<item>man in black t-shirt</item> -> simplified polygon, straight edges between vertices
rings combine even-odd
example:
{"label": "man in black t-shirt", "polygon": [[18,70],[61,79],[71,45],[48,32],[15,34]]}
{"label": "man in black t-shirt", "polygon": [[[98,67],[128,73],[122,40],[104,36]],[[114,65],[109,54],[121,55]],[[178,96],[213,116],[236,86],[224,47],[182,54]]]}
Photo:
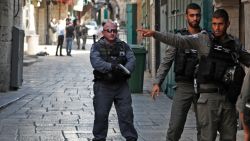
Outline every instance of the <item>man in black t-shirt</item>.
{"label": "man in black t-shirt", "polygon": [[71,52],[73,39],[74,35],[74,28],[73,24],[69,21],[67,21],[66,24],[66,50],[67,56],[71,56]]}

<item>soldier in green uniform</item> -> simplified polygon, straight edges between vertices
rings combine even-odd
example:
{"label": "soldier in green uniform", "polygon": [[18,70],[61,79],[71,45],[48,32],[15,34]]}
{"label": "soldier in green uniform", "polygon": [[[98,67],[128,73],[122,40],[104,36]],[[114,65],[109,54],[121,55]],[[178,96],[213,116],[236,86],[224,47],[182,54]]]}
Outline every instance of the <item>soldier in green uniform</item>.
{"label": "soldier in green uniform", "polygon": [[[198,87],[197,91],[199,92],[200,96],[197,103],[197,109],[198,119],[201,131],[201,141],[215,141],[217,134],[217,130],[220,134],[220,140],[236,141],[237,123],[237,118],[235,104],[237,97],[240,92],[242,82],[244,77],[244,73],[240,67],[239,62],[249,67],[250,65],[250,54],[243,49],[240,41],[231,35],[227,34],[227,29],[230,25],[228,13],[222,9],[218,9],[213,13],[212,22],[212,34],[205,31],[200,32],[200,33],[187,36],[182,36],[169,33],[164,34],[154,31],[146,29],[140,29],[136,30],[141,33],[143,37],[153,37],[165,43],[178,48],[189,48],[197,49],[199,61],[199,65],[197,73],[197,81]],[[152,97],[158,96],[157,94],[153,94]],[[238,83],[234,83],[237,78]],[[235,79],[232,75],[237,76]],[[238,68],[232,71],[232,69]],[[230,85],[232,83],[235,85]]]}
{"label": "soldier in green uniform", "polygon": [[[167,138],[166,136],[167,141],[175,141],[179,140],[183,131],[187,116],[187,115],[193,101],[196,106],[196,95],[193,89],[193,73],[198,62],[197,51],[193,49],[177,49],[172,47],[168,47],[165,52],[165,56],[160,65],[157,72],[156,78],[154,81],[152,91],[152,95],[154,95],[160,91],[160,87],[170,69],[174,60],[175,63],[175,67],[174,69],[176,81],[176,92],[174,96],[172,105],[168,131],[167,132]],[[185,28],[178,31],[181,35],[190,35],[198,33],[202,30],[199,25],[201,17],[201,9],[199,5],[195,3],[191,3],[187,6],[186,11],[187,29]],[[197,135],[199,141],[199,129]]]}
{"label": "soldier in green uniform", "polygon": [[81,36],[83,43],[82,44],[82,48],[80,49],[85,50],[85,48],[87,37],[87,26],[86,28],[85,24],[82,24],[81,29]]}
{"label": "soldier in green uniform", "polygon": [[241,93],[239,97],[238,96],[237,105],[237,110],[238,110],[240,115],[240,119],[243,125],[244,131],[244,141],[249,141],[250,139],[250,86],[250,70],[248,67],[248,70],[246,72],[246,77],[244,78],[244,82],[243,84]]}

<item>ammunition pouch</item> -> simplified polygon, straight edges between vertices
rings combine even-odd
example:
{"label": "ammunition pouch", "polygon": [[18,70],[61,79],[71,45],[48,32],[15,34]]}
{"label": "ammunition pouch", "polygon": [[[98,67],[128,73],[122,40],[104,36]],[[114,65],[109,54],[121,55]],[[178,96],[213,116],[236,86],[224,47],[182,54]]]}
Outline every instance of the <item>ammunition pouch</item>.
{"label": "ammunition pouch", "polygon": [[229,66],[229,64],[220,62],[218,60],[216,63],[208,59],[201,57],[198,74],[197,77],[198,84],[214,83],[220,85],[223,89],[219,92],[225,94],[226,94],[229,100],[232,104],[235,104],[240,93],[243,82],[245,76],[245,72],[243,68],[240,64],[234,64],[233,66]]}
{"label": "ammunition pouch", "polygon": [[248,96],[244,102],[245,103],[243,111],[243,119],[245,124],[249,127],[250,127],[250,96]]}
{"label": "ammunition pouch", "polygon": [[204,84],[205,83],[216,82],[221,83],[223,79],[223,77],[227,67],[228,67],[228,64],[223,62],[219,60],[214,60],[206,58],[208,57],[202,56],[201,56],[198,70],[197,75],[197,79],[198,83]]}
{"label": "ammunition pouch", "polygon": [[223,78],[223,83],[225,88],[225,92],[227,95],[227,96],[231,103],[235,104],[239,95],[241,91],[242,85],[244,80],[245,74],[244,68],[239,64],[237,64],[237,65],[229,67],[226,71]]}
{"label": "ammunition pouch", "polygon": [[187,80],[192,80],[194,76],[195,65],[196,66],[198,62],[198,59],[196,50],[187,49],[183,50],[184,49],[178,49],[178,50],[175,61],[175,66],[174,70],[176,75],[177,82],[179,77],[181,79],[185,78]]}

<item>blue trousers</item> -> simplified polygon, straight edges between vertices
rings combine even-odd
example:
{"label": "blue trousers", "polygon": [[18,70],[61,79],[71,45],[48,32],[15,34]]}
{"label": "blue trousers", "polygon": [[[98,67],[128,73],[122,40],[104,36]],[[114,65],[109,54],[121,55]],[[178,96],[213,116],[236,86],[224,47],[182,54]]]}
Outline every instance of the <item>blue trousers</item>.
{"label": "blue trousers", "polygon": [[74,38],[68,37],[67,37],[66,40],[66,50],[68,56],[69,54],[70,56],[72,47],[73,39]]}

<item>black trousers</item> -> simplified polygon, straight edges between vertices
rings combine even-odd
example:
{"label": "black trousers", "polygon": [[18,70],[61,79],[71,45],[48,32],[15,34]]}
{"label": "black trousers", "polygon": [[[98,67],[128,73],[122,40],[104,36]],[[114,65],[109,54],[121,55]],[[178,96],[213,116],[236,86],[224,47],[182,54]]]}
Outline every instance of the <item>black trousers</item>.
{"label": "black trousers", "polygon": [[105,141],[106,139],[107,134],[108,130],[108,121],[109,113],[111,109],[113,103],[114,103],[118,118],[118,121],[120,129],[122,136],[126,138],[127,141],[136,141],[138,137],[137,132],[134,127],[133,121],[134,115],[133,116],[132,101],[131,94],[129,90],[128,83],[126,82],[121,82],[113,84],[109,84],[102,82],[98,81],[94,83],[94,97],[93,102],[95,114],[95,117],[93,131],[94,138],[93,141]]}
{"label": "black trousers", "polygon": [[58,38],[58,43],[56,51],[56,56],[57,54],[59,46],[60,48],[60,55],[62,55],[62,50],[64,39],[64,35],[59,35]]}

